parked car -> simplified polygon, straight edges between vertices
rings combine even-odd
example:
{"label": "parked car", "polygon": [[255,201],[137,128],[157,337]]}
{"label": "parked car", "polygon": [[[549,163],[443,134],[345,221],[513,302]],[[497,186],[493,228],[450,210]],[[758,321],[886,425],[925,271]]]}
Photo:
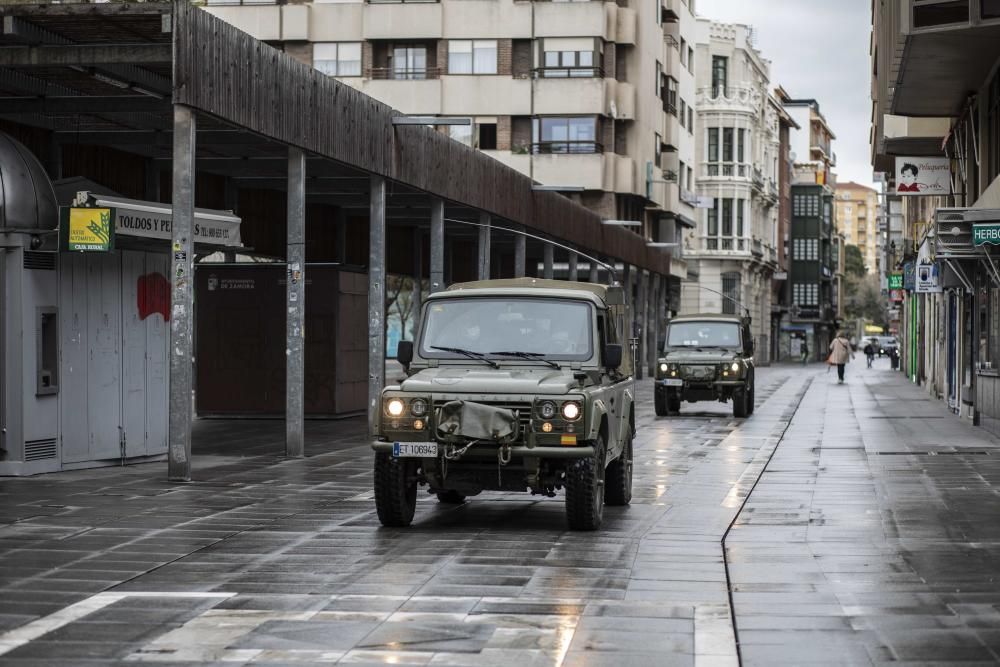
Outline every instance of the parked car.
{"label": "parked car", "polygon": [[893,336],[878,336],[875,338],[876,348],[876,352],[879,357],[889,355],[893,349],[898,351],[898,340]]}

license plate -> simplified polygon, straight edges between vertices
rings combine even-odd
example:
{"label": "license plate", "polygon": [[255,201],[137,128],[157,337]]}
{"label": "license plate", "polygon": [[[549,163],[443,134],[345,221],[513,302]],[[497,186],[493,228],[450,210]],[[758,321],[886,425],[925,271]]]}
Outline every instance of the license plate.
{"label": "license plate", "polygon": [[438,444],[435,442],[395,442],[393,446],[393,457],[400,458],[414,457],[419,458],[436,457],[438,453]]}
{"label": "license plate", "polygon": [[678,387],[683,386],[684,382],[683,379],[665,379],[661,381],[664,386],[673,387]]}

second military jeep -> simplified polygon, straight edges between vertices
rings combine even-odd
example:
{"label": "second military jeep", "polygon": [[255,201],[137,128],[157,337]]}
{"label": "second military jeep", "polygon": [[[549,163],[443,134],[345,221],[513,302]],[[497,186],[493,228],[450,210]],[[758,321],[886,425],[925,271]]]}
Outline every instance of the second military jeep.
{"label": "second military jeep", "polygon": [[526,491],[551,497],[564,488],[566,513],[570,529],[594,530],[601,524],[604,504],[625,505],[631,501],[633,440],[635,428],[631,363],[619,338],[625,315],[624,293],[620,287],[526,278],[457,284],[426,298],[415,342],[400,342],[397,357],[407,370],[405,379],[383,391],[378,441],[374,443],[375,502],[380,521],[387,526],[409,526],[414,516],[418,486],[425,486],[443,503],[459,503],[483,491]]}
{"label": "second military jeep", "polygon": [[654,404],[656,415],[663,416],[679,412],[682,401],[732,401],[733,417],[748,417],[754,410],[755,370],[753,357],[754,347],[748,319],[733,315],[708,314],[675,317],[667,326],[663,355],[657,362],[654,392]]}

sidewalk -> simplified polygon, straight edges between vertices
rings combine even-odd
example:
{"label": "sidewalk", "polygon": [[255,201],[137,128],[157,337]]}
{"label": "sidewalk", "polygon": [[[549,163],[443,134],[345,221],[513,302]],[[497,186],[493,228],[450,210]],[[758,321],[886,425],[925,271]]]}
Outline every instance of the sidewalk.
{"label": "sidewalk", "polygon": [[959,419],[883,363],[868,371],[862,362],[849,364],[846,385],[837,386],[835,372],[816,374],[794,419],[726,542],[739,640],[745,665],[803,664],[814,662],[865,664],[889,661],[975,661],[994,665],[1000,654],[1000,446],[992,435]]}

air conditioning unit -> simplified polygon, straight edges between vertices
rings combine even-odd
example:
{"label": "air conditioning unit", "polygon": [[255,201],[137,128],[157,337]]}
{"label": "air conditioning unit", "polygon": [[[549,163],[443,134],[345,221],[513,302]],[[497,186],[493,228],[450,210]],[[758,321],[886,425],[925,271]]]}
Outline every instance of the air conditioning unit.
{"label": "air conditioning unit", "polygon": [[967,257],[975,253],[973,238],[972,222],[966,218],[969,209],[959,208],[939,208],[935,215],[936,255],[941,258],[958,257]]}

